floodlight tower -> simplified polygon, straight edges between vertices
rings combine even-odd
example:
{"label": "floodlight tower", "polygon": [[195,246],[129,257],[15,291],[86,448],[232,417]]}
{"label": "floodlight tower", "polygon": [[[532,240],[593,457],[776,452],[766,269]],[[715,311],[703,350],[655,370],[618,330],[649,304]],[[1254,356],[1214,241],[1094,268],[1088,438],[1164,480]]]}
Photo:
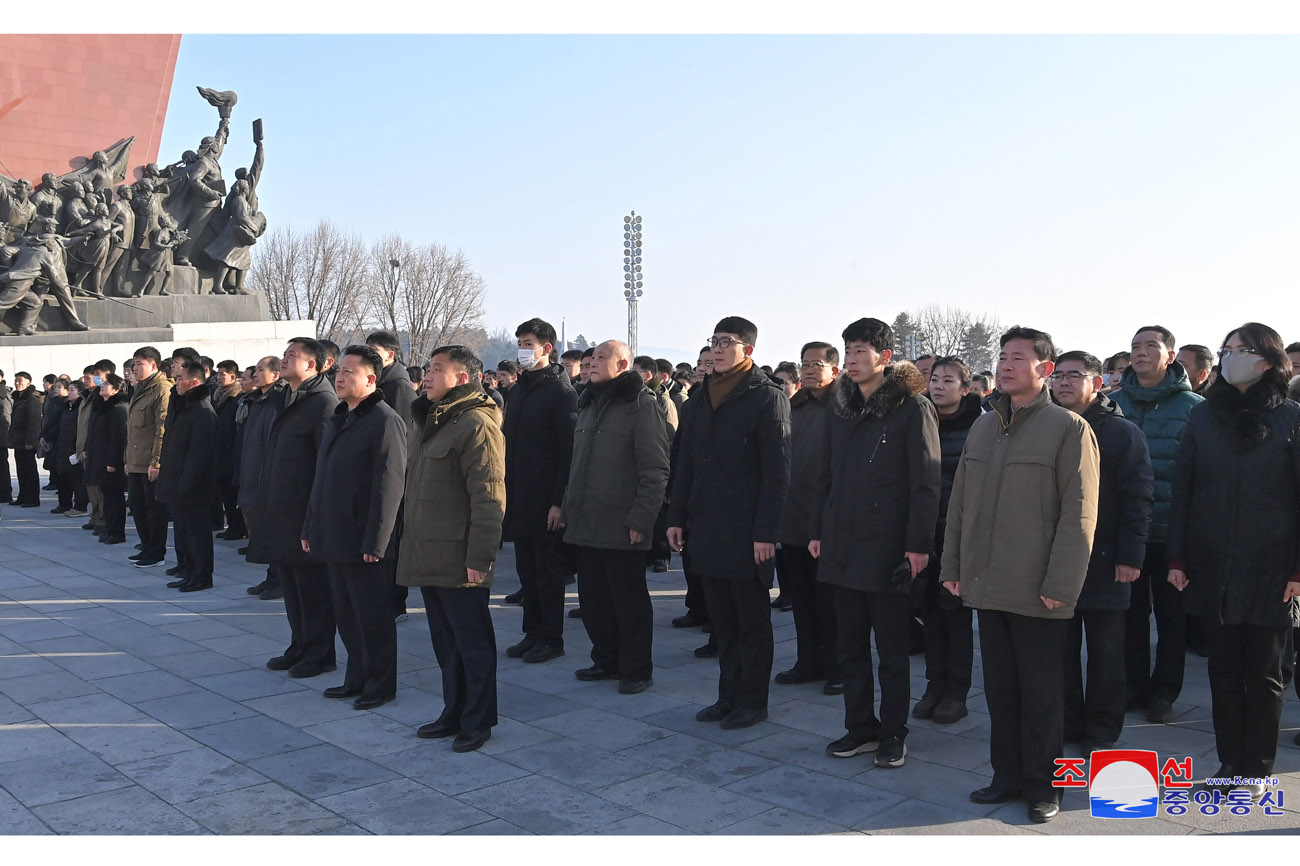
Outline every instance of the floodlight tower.
{"label": "floodlight tower", "polygon": [[638,301],[642,295],[642,217],[631,211],[623,220],[623,250],[624,293],[628,306],[628,344],[634,357],[638,352]]}

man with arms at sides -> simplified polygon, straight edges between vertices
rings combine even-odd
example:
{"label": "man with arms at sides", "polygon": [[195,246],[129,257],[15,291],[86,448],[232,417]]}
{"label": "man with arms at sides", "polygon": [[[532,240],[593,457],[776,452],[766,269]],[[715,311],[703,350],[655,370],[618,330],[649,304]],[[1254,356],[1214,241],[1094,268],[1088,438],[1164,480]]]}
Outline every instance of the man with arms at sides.
{"label": "man with arms at sides", "polygon": [[335,384],[339,402],[327,426],[319,448],[311,494],[301,533],[301,550],[327,565],[334,619],[349,656],[343,685],[324,689],[325,698],[355,698],[354,709],[373,709],[395,699],[397,684],[397,637],[383,561],[396,553],[395,527],[403,494],[406,463],[406,425],[377,388],[383,368],[382,358],[372,347],[350,345],[338,360]]}
{"label": "man with arms at sides", "polygon": [[559,518],[572,457],[574,424],[576,417],[576,395],[564,368],[550,362],[556,335],[552,325],[536,317],[517,327],[519,377],[507,396],[504,427],[506,445],[506,511],[503,529],[504,537],[514,543],[524,609],[523,623],[524,639],[507,649],[507,655],[534,664],[564,655],[563,629],[565,576],[555,562],[560,540]]}
{"label": "man with arms at sides", "polygon": [[[667,427],[668,442],[671,443],[679,423],[677,405],[671,397],[665,384],[666,376],[661,376],[657,362],[648,356],[639,356],[633,359],[633,368],[642,378],[646,386],[658,402],[664,414]],[[651,539],[650,560],[654,573],[666,573],[669,569],[671,557],[671,549],[667,541],[667,498],[665,489],[665,497],[658,514]]]}
{"label": "man with arms at sides", "polygon": [[823,461],[831,391],[839,373],[840,352],[835,346],[824,342],[809,342],[801,348],[801,387],[791,400],[791,460],[790,481],[778,535],[781,545],[776,554],[783,592],[791,603],[796,634],[796,658],[792,667],[775,675],[776,684],[793,684],[824,680],[823,690],[828,694],[843,694],[835,643],[835,614],[832,587],[816,580],[817,562],[808,549],[812,512],[823,504],[818,498],[816,466]]}
{"label": "man with arms at sides", "polygon": [[434,649],[442,674],[443,710],[438,719],[417,729],[418,737],[432,739],[454,736],[453,751],[472,752],[488,741],[497,722],[496,641],[489,606],[489,596],[505,510],[505,443],[500,428],[500,411],[480,389],[481,361],[463,345],[435,347],[425,369],[423,394],[414,402],[408,440],[407,477],[409,528],[403,538],[398,582],[421,589]]}
{"label": "man with arms at sides", "polygon": [[[404,423],[410,423],[410,406],[416,397],[414,386],[403,364],[397,362],[401,347],[396,335],[383,331],[376,331],[367,336],[366,345],[375,350],[383,361],[383,369],[377,384],[383,400],[397,413]],[[404,526],[403,511],[399,508],[395,533],[395,543],[392,555],[383,560],[383,573],[388,584],[391,607],[395,618],[404,618],[407,613],[408,587],[398,585],[396,578],[397,572],[398,547]]]}
{"label": "man with arms at sides", "polygon": [[167,428],[160,455],[156,494],[159,501],[169,505],[173,519],[178,561],[184,567],[167,586],[189,592],[210,589],[213,584],[213,538],[211,528],[211,504],[216,494],[216,416],[209,398],[202,364],[186,360],[176,370],[176,393],[169,401]]}
{"label": "man with arms at sides", "polygon": [[[818,509],[811,511],[809,552],[819,560],[817,580],[832,586],[836,615],[837,660],[844,687],[845,735],[827,746],[827,754],[843,758],[875,751],[875,767],[898,768],[905,763],[909,699],[910,587],[930,560],[940,495],[940,455],[935,410],[925,395],[925,382],[910,361],[893,362],[894,334],[887,322],[867,317],[850,324],[842,333],[845,343],[844,374],[834,386],[823,444],[823,458],[816,467]],[[879,660],[880,716],[876,717],[871,639],[873,631]]]}
{"label": "man with arms at sides", "polygon": [[316,339],[301,337],[290,340],[281,359],[280,376],[288,385],[280,410],[271,422],[264,451],[254,520],[250,525],[249,562],[273,564],[279,574],[292,641],[283,654],[266,661],[270,670],[288,670],[291,677],[304,678],[335,670],[335,624],[326,566],[302,549],[301,536],[315,473],[318,452],[328,424],[339,402],[332,385],[322,371],[326,352]]}
{"label": "man with arms at sides", "polygon": [[[1173,706],[1183,686],[1186,646],[1186,621],[1183,596],[1165,579],[1168,570],[1165,545],[1177,446],[1192,409],[1204,400],[1194,392],[1184,367],[1175,360],[1175,336],[1161,325],[1139,327],[1133,338],[1129,366],[1122,371],[1120,389],[1109,395],[1130,422],[1136,423],[1146,437],[1155,478],[1154,503],[1141,575],[1133,584],[1125,634],[1126,685],[1129,709],[1145,709],[1148,722],[1159,724],[1173,721]],[[1157,643],[1153,667],[1150,648],[1150,618],[1155,613]]]}
{"label": "man with arms at sides", "polygon": [[973,803],[996,804],[1022,797],[1029,802],[1028,819],[1041,824],[1058,815],[1060,790],[1051,785],[1063,746],[1063,658],[1069,621],[1086,576],[1097,517],[1099,456],[1095,434],[1083,419],[1051,402],[1046,384],[1054,368],[1054,347],[1048,333],[1017,326],[1002,334],[997,374],[998,392],[970,430],[952,488],[940,577],[945,588],[978,612],[985,690],[990,719],[991,784],[970,794]]}
{"label": "man with arms at sides", "polygon": [[769,591],[772,586],[775,546],[790,473],[790,440],[789,402],[776,383],[753,364],[751,357],[757,338],[757,326],[742,317],[728,316],[717,323],[710,344],[713,370],[683,411],[668,522],[669,545],[680,552],[689,533],[692,567],[701,576],[720,663],[718,700],[695,715],[700,722],[721,722],[723,728],[745,728],[766,719],[774,648]]}
{"label": "man with arms at sides", "polygon": [[560,521],[565,530],[565,541],[576,548],[583,621],[592,642],[592,665],[574,672],[580,681],[618,679],[621,694],[641,693],[652,684],[652,655],[653,611],[645,577],[645,558],[652,542],[650,537],[662,506],[669,472],[669,435],[660,400],[646,385],[643,371],[630,369],[633,359],[628,345],[612,339],[596,346],[588,370],[589,381],[579,401],[572,462]]}
{"label": "man with arms at sides", "polygon": [[[1097,525],[1087,576],[1068,629],[1065,663],[1065,742],[1082,742],[1084,754],[1113,747],[1123,728],[1126,698],[1124,684],[1124,624],[1132,583],[1138,578],[1144,557],[1153,496],[1154,478],[1145,437],[1101,390],[1100,361],[1084,351],[1062,353],[1051,376],[1052,392],[1060,404],[1089,422],[1100,447],[1100,479]],[[1087,686],[1085,691],[1080,661],[1085,630],[1087,639]]]}
{"label": "man with arms at sides", "polygon": [[173,383],[160,369],[162,358],[157,348],[145,346],[136,350],[132,360],[136,385],[130,399],[125,466],[128,482],[128,502],[142,546],[140,552],[131,556],[137,567],[151,567],[164,562],[166,552],[167,526],[169,518],[167,507],[156,499],[156,483],[166,420]]}
{"label": "man with arms at sides", "polygon": [[[274,356],[268,356],[259,360],[252,374],[253,391],[242,398],[244,404],[240,411],[246,413],[239,424],[238,445],[235,461],[238,481],[237,503],[242,514],[246,530],[251,534],[253,524],[261,520],[257,508],[266,448],[272,424],[284,405],[288,383],[280,378],[281,358]],[[248,594],[267,600],[284,598],[277,566],[268,565],[265,580],[247,589]]]}

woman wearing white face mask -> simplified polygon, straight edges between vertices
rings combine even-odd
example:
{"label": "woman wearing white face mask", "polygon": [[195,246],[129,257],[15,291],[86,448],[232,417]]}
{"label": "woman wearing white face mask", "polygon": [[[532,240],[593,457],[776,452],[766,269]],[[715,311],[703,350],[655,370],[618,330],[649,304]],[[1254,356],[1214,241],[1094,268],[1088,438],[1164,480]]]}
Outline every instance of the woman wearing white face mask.
{"label": "woman wearing white face mask", "polygon": [[[1208,647],[1214,728],[1221,766],[1216,777],[1256,779],[1272,775],[1283,700],[1283,662],[1289,630],[1300,624],[1300,407],[1285,396],[1292,368],[1278,333],[1263,324],[1248,323],[1230,333],[1222,344],[1219,378],[1206,390],[1206,401],[1192,410],[1178,448],[1168,540],[1169,582],[1187,594],[1187,613],[1201,617]],[[1267,790],[1262,783],[1223,784],[1224,788],[1246,788],[1256,800]]]}

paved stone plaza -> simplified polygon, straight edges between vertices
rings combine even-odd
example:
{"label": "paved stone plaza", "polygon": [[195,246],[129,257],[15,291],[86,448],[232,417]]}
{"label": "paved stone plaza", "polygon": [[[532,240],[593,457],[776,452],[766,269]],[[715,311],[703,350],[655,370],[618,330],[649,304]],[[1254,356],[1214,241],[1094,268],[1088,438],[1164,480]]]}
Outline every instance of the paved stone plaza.
{"label": "paved stone plaza", "polygon": [[[566,619],[567,656],[536,666],[500,657],[500,724],[481,752],[454,755],[447,740],[417,740],[414,727],[434,719],[441,709],[440,678],[416,592],[409,620],[400,624],[398,700],[370,713],[321,697],[322,688],[341,683],[342,671],[303,681],[266,670],[264,661],[284,649],[288,633],[281,602],[263,602],[244,593],[262,574],[236,554],[235,542],[217,542],[217,586],[189,595],[166,589],[162,568],[136,569],[125,560],[134,545],[101,546],[73,520],[47,513],[54,503],[47,492],[41,509],[4,508],[0,531],[0,834],[1027,834],[1294,833],[1300,831],[1300,750],[1292,745],[1300,707],[1289,690],[1277,767],[1287,799],[1282,816],[1187,815],[1130,821],[1092,819],[1084,793],[1068,793],[1059,819],[1043,827],[1027,822],[1024,804],[975,806],[966,794],[988,783],[988,721],[980,691],[972,693],[970,717],[951,727],[913,721],[903,769],[875,769],[867,756],[844,760],[825,756],[824,745],[843,733],[841,698],[824,696],[819,685],[773,686],[769,721],[737,732],[694,721],[695,711],[716,698],[716,661],[696,659],[691,650],[706,640],[699,630],[672,629],[670,619],[683,611],[681,570],[651,577],[655,608],[655,687],[640,695],[620,696],[614,682],[581,683],[572,672],[588,664],[589,643],[579,621]],[[1189,655],[1187,680],[1174,726],[1157,727],[1132,714],[1120,745],[1193,758],[1198,779],[1216,768],[1204,660]],[[517,587],[508,544],[499,567],[493,607],[500,648],[517,640],[522,609],[499,600]],[[777,671],[789,667],[795,647],[791,613],[774,612]],[[923,661],[912,657],[913,695],[923,690]]]}

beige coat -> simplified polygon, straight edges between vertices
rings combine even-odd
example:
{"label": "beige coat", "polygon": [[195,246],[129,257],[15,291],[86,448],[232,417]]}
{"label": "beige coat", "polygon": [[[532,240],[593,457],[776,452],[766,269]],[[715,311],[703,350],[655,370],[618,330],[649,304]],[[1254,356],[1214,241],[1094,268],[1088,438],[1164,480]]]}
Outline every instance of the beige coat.
{"label": "beige coat", "polygon": [[[940,580],[959,582],[965,606],[1049,619],[1070,619],[1087,573],[1096,523],[1099,492],[1099,450],[1092,428],[1078,416],[1051,402],[1045,388],[1032,402],[1012,412],[1007,394],[993,399],[989,411],[972,425],[956,474],[949,506]],[[1039,597],[1065,602],[1061,607],[1050,611]]]}
{"label": "beige coat", "polygon": [[151,467],[159,467],[162,445],[171,389],[175,383],[160,371],[136,386],[129,407],[125,467],[126,473],[145,473]]}

